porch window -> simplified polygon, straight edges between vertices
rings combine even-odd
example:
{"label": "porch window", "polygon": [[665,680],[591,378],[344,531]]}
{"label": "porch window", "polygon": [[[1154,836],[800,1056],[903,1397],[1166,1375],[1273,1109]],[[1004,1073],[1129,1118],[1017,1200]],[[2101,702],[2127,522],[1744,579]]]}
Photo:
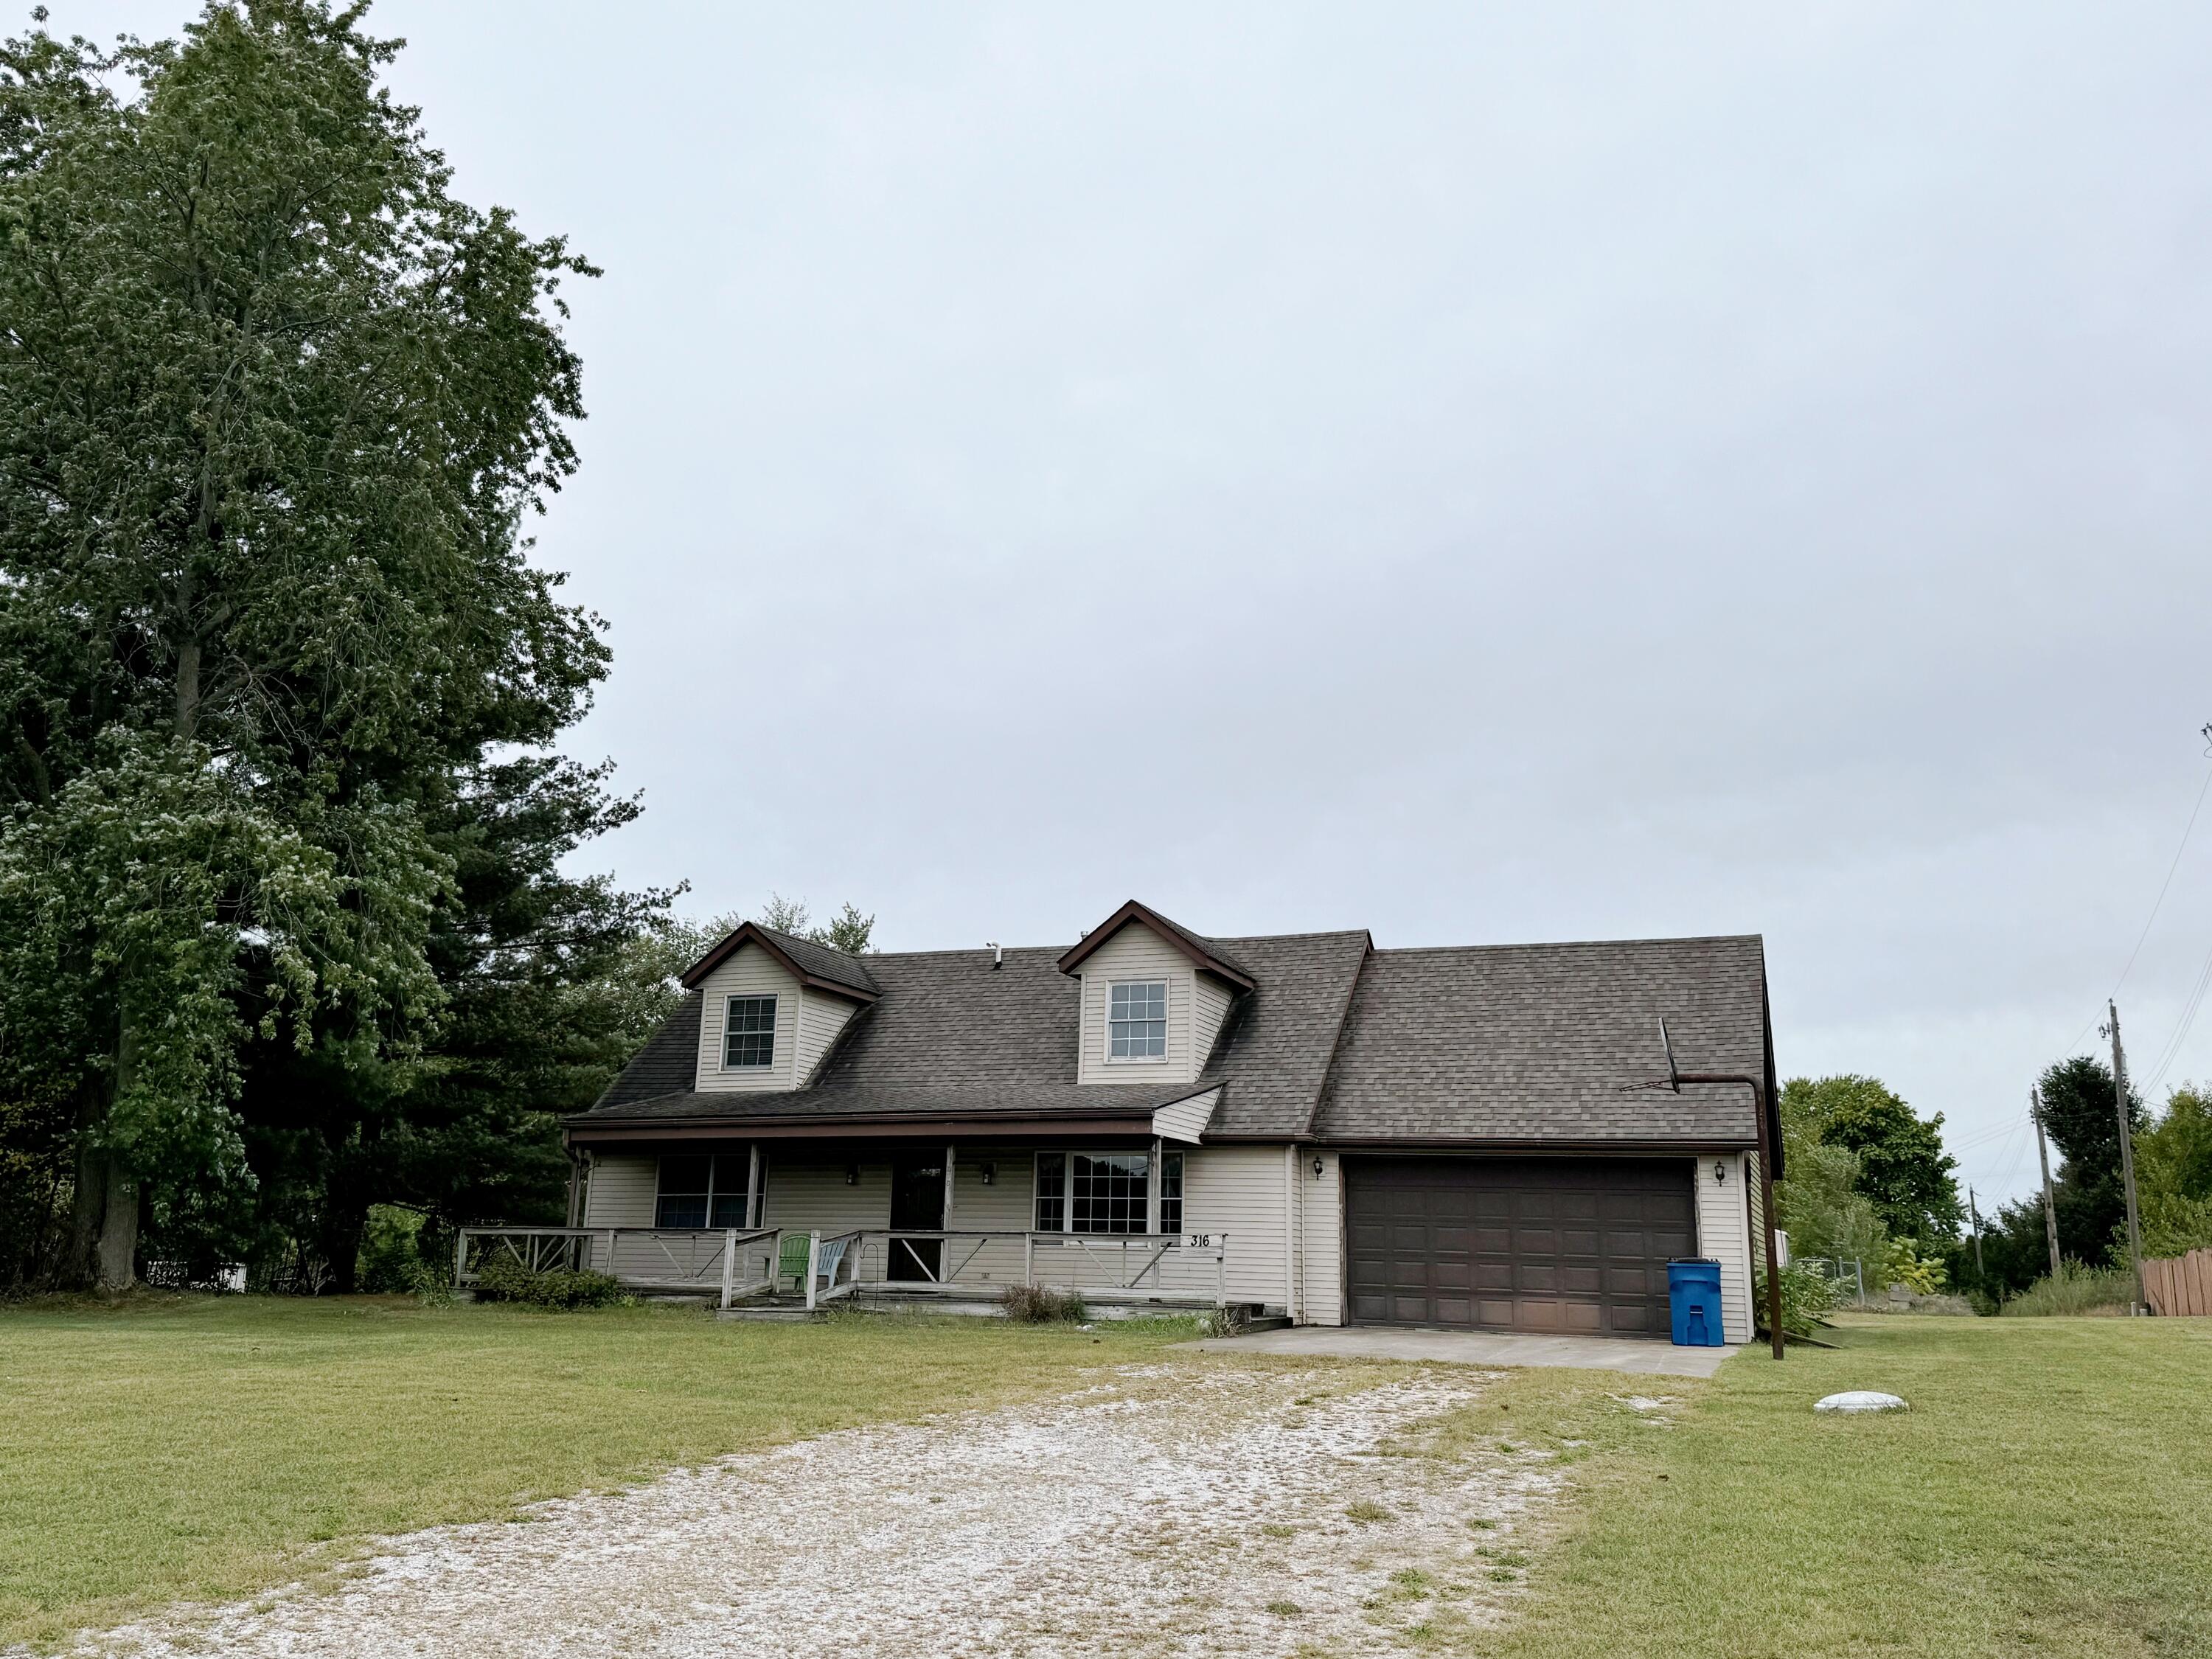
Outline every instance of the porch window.
{"label": "porch window", "polygon": [[[1146,1233],[1150,1157],[1146,1152],[1039,1152],[1036,1164],[1035,1224],[1038,1231],[1110,1234]],[[1176,1224],[1180,1224],[1179,1186]]]}
{"label": "porch window", "polygon": [[662,1228],[742,1228],[747,1224],[745,1186],[749,1158],[742,1154],[670,1156],[659,1159],[654,1225]]}
{"label": "porch window", "polygon": [[773,995],[758,996],[732,996],[727,999],[724,1036],[724,1069],[750,1069],[773,1066],[777,998]]}
{"label": "porch window", "polygon": [[1160,1230],[1163,1234],[1179,1234],[1182,1230],[1183,1205],[1182,1200],[1184,1154],[1179,1151],[1164,1151],[1162,1154],[1160,1181]]}
{"label": "porch window", "polygon": [[1114,983],[1110,987],[1109,1059],[1115,1060],[1165,1059],[1167,1024],[1167,987],[1164,981]]}

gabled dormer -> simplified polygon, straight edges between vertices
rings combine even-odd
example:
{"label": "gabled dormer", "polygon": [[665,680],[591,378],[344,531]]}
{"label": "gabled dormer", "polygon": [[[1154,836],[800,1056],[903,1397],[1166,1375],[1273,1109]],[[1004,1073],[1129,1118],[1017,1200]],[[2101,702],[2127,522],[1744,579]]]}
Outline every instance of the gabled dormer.
{"label": "gabled dormer", "polygon": [[699,1091],[787,1091],[805,1087],[849,1020],[878,998],[878,989],[860,958],[747,921],[730,933],[681,977],[684,987],[702,992],[696,1088]]}
{"label": "gabled dormer", "polygon": [[1200,1075],[1235,996],[1255,988],[1250,974],[1206,940],[1133,899],[1060,958],[1057,966],[1081,983],[1078,1083],[1158,1085],[1193,1081]]}

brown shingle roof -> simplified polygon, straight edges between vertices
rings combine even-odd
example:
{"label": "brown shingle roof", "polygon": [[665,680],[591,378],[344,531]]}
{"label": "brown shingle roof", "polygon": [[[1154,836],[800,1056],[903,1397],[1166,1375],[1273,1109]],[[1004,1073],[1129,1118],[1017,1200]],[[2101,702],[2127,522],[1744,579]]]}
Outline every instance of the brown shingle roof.
{"label": "brown shingle roof", "polygon": [[1748,1091],[1728,1085],[1686,1085],[1682,1094],[1622,1091],[1622,1086],[1665,1074],[1657,1021],[1667,1018],[1681,1071],[1765,1074],[1765,1029],[1763,944],[1757,936],[1376,951],[1362,976],[1316,1128],[1321,1138],[1344,1141],[1668,1142],[1750,1143],[1757,1133]]}
{"label": "brown shingle roof", "polygon": [[1692,1085],[1680,1095],[1621,1091],[1663,1071],[1656,1021],[1668,1018],[1683,1071],[1765,1073],[1764,948],[1757,936],[1376,951],[1364,931],[1202,941],[1249,972],[1255,988],[1239,994],[1195,1085],[1076,1085],[1079,991],[1051,948],[1008,950],[996,969],[989,951],[882,953],[865,958],[873,1001],[858,1011],[809,1088],[779,1093],[694,1093],[702,1002],[696,991],[602,1097],[592,1118],[867,1115],[902,1109],[919,1115],[1146,1110],[1212,1087],[1222,1091],[1206,1138],[1311,1139],[1349,1144],[1748,1145],[1756,1133],[1747,1091]]}

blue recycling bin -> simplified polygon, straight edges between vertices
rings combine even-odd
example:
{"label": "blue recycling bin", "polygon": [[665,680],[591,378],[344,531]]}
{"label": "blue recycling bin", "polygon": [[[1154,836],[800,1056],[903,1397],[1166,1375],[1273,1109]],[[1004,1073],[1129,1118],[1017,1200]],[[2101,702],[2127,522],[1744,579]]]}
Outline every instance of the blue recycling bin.
{"label": "blue recycling bin", "polygon": [[1668,1273],[1674,1345],[1701,1347],[1724,1346],[1721,1298],[1720,1263],[1705,1259],[1678,1259],[1668,1261]]}

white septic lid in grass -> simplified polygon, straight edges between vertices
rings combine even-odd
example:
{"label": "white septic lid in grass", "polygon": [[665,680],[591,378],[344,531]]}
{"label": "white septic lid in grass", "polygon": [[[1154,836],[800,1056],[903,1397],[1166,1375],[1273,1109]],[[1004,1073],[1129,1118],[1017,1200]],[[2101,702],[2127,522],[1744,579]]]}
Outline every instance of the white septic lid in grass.
{"label": "white septic lid in grass", "polygon": [[1907,1409],[1907,1401],[1893,1395],[1877,1391],[1855,1390],[1830,1395],[1816,1402],[1814,1411],[1824,1413],[1875,1413]]}

